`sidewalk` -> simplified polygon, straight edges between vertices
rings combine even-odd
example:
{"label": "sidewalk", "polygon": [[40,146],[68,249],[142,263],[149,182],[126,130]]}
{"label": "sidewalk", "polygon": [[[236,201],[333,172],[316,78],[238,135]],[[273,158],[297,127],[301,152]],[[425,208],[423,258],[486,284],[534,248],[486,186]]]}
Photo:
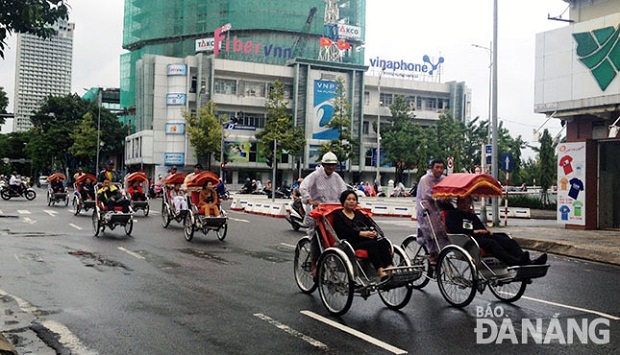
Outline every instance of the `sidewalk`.
{"label": "sidewalk", "polygon": [[[565,229],[563,224],[538,226],[534,223],[526,225],[513,225],[511,226],[509,222],[507,227],[495,227],[490,229],[497,231],[505,232],[511,235],[524,248],[577,258],[611,264],[620,265],[620,230],[579,230]],[[542,219],[546,216],[538,216]]]}

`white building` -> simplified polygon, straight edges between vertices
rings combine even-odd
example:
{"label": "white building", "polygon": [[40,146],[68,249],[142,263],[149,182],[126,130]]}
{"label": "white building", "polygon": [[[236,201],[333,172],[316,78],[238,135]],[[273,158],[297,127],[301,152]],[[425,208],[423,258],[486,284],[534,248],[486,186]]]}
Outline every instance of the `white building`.
{"label": "white building", "polygon": [[17,35],[17,45],[15,79],[14,108],[15,116],[13,126],[15,132],[25,131],[32,127],[30,117],[40,106],[43,99],[50,95],[68,95],[71,90],[73,39],[74,24],[61,21],[54,26],[58,33],[49,39],[43,39],[35,35],[19,33]]}
{"label": "white building", "polygon": [[[376,170],[374,159],[378,139],[372,127],[378,118],[390,116],[389,106],[396,95],[403,95],[415,110],[415,121],[423,125],[434,124],[443,109],[452,109],[456,118],[465,121],[470,117],[470,93],[463,82],[442,83],[395,76],[399,72],[385,71],[381,78],[367,74],[368,67],[354,64],[327,62],[298,58],[286,66],[219,59],[212,55],[199,54],[185,58],[145,55],[136,64],[136,98],[135,133],[126,138],[125,164],[145,169],[152,176],[164,173],[170,165],[185,166],[186,171],[198,161],[187,137],[182,111],[196,112],[210,100],[215,102],[219,114],[238,118],[239,122],[225,130],[225,150],[228,156],[226,181],[234,189],[248,177],[264,181],[270,178],[270,170],[261,154],[254,135],[265,126],[267,112],[265,105],[271,84],[277,80],[284,84],[286,100],[295,124],[303,126],[306,133],[306,145],[302,160],[298,165],[291,156],[284,156],[278,166],[280,170],[277,180],[291,182],[300,169],[302,177],[316,166],[318,158],[317,148],[327,139],[331,139],[330,132],[324,126],[325,118],[330,118],[336,80],[342,78],[351,104],[352,134],[361,141],[357,159],[347,162],[345,176],[348,181],[373,181]],[[394,176],[394,168],[386,165],[381,167],[382,185]],[[212,162],[213,171],[219,168],[218,156]]]}

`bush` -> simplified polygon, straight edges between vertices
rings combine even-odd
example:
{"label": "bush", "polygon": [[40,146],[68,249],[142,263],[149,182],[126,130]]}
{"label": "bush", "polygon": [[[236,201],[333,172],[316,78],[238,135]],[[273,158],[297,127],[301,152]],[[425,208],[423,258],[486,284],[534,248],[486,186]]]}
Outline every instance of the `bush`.
{"label": "bush", "polygon": [[[519,207],[535,209],[548,210],[557,210],[557,204],[554,202],[549,204],[545,206],[540,198],[526,195],[515,195],[509,197],[509,206],[514,207]],[[504,206],[505,203],[503,197],[500,206]]]}

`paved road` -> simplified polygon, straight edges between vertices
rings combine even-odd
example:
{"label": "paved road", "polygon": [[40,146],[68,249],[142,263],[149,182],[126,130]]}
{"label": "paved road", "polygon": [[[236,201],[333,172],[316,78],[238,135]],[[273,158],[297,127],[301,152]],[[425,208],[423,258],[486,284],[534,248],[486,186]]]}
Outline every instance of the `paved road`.
{"label": "paved road", "polygon": [[[324,308],[317,293],[306,295],[297,290],[292,275],[293,248],[302,233],[292,231],[285,221],[240,213],[230,213],[228,238],[222,243],[212,234],[197,233],[191,244],[185,241],[179,224],[173,221],[168,229],[162,229],[157,199],[149,217],[137,216],[133,236],[128,238],[118,229],[100,238],[92,237],[90,214],[73,216],[68,207],[47,207],[39,196],[33,203],[22,200],[0,201],[0,296],[2,300],[2,330],[8,338],[19,342],[21,353],[54,354],[52,348],[70,350],[77,354],[261,354],[286,353],[307,354],[324,353],[328,354],[455,353],[617,353],[620,345],[618,318],[619,271],[617,267],[556,257],[550,257],[551,268],[546,278],[530,285],[524,298],[513,305],[499,304],[489,291],[478,294],[471,305],[461,310],[449,307],[433,282],[421,291],[415,291],[409,304],[400,311],[387,310],[376,294],[366,300],[356,297],[350,311],[342,317],[332,317]],[[399,244],[416,224],[403,219],[377,218],[392,242]],[[479,325],[482,343],[490,338],[486,332],[503,322],[507,323],[503,331],[514,329],[518,345],[511,344],[510,336],[499,345],[477,345],[475,329]],[[593,329],[587,344],[560,345],[567,340],[569,323],[576,323]],[[522,324],[541,322],[542,338],[522,336]],[[489,308],[498,317],[482,317]],[[538,344],[547,335],[551,344]],[[599,337],[606,344],[594,344]]]}

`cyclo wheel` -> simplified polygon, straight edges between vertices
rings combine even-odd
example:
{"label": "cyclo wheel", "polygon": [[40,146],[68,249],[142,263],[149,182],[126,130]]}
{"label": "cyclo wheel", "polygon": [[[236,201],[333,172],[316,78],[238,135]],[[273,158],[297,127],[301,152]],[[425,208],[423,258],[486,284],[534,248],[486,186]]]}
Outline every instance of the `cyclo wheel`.
{"label": "cyclo wheel", "polygon": [[72,203],[74,211],[74,215],[78,215],[79,214],[81,210],[78,198],[74,196]]}
{"label": "cyclo wheel", "polygon": [[294,275],[298,288],[304,293],[311,294],[317,287],[317,283],[315,279],[312,275],[311,239],[305,236],[304,238],[300,239],[296,246],[294,260]]}
{"label": "cyclo wheel", "polygon": [[189,212],[185,214],[184,221],[184,236],[186,240],[186,241],[190,242],[193,238],[194,234],[194,218],[192,213],[188,211]]}
{"label": "cyclo wheel", "polygon": [[99,234],[101,230],[101,224],[99,212],[97,207],[96,206],[93,210],[92,218],[93,232],[96,238]]}
{"label": "cyclo wheel", "polygon": [[429,282],[432,277],[431,274],[431,268],[428,253],[425,246],[418,243],[416,236],[409,236],[404,240],[402,244],[402,248],[405,252],[405,253],[409,258],[413,266],[423,265],[423,273],[421,277],[416,280],[412,282],[412,287],[417,289],[421,289],[425,287]]}
{"label": "cyclo wheel", "polygon": [[500,300],[504,302],[511,303],[516,301],[520,299],[523,295],[526,289],[527,283],[526,281],[513,281],[515,282],[497,284],[494,286],[491,284],[488,285],[492,293]]}
{"label": "cyclo wheel", "polygon": [[124,229],[127,236],[131,236],[131,233],[133,229],[133,218],[130,218],[126,223],[124,226]]}
{"label": "cyclo wheel", "polygon": [[227,221],[225,223],[216,230],[216,235],[219,240],[222,241],[226,238],[228,226]]}
{"label": "cyclo wheel", "polygon": [[[408,303],[412,295],[412,288],[408,285],[402,285],[398,287],[388,288],[378,288],[378,292],[381,299],[386,306],[391,309],[401,309]],[[410,266],[411,264],[407,256],[403,250],[395,246],[392,257],[394,267],[395,266]]]}
{"label": "cyclo wheel", "polygon": [[53,197],[52,196],[50,192],[49,191],[48,189],[47,196],[47,202],[48,206],[51,206]]}
{"label": "cyclo wheel", "polygon": [[437,279],[439,286],[441,292],[446,301],[456,307],[463,307],[469,304],[474,298],[477,287],[477,277],[474,266],[470,259],[469,255],[458,248],[453,246],[448,246],[439,254],[437,266]]}
{"label": "cyclo wheel", "polygon": [[143,210],[144,215],[145,217],[149,215],[150,207],[148,203],[147,203]]}
{"label": "cyclo wheel", "polygon": [[165,228],[167,228],[171,221],[171,219],[169,215],[169,208],[167,204],[163,203],[162,204],[162,213],[161,211],[162,219],[162,226]]}
{"label": "cyclo wheel", "polygon": [[65,206],[68,206],[69,202],[69,196],[67,193],[64,198]]}
{"label": "cyclo wheel", "polygon": [[318,278],[319,292],[322,302],[328,311],[334,315],[341,315],[347,312],[351,306],[354,294],[354,283],[352,273],[348,267],[343,255],[339,253],[334,249],[327,249],[318,261]]}

